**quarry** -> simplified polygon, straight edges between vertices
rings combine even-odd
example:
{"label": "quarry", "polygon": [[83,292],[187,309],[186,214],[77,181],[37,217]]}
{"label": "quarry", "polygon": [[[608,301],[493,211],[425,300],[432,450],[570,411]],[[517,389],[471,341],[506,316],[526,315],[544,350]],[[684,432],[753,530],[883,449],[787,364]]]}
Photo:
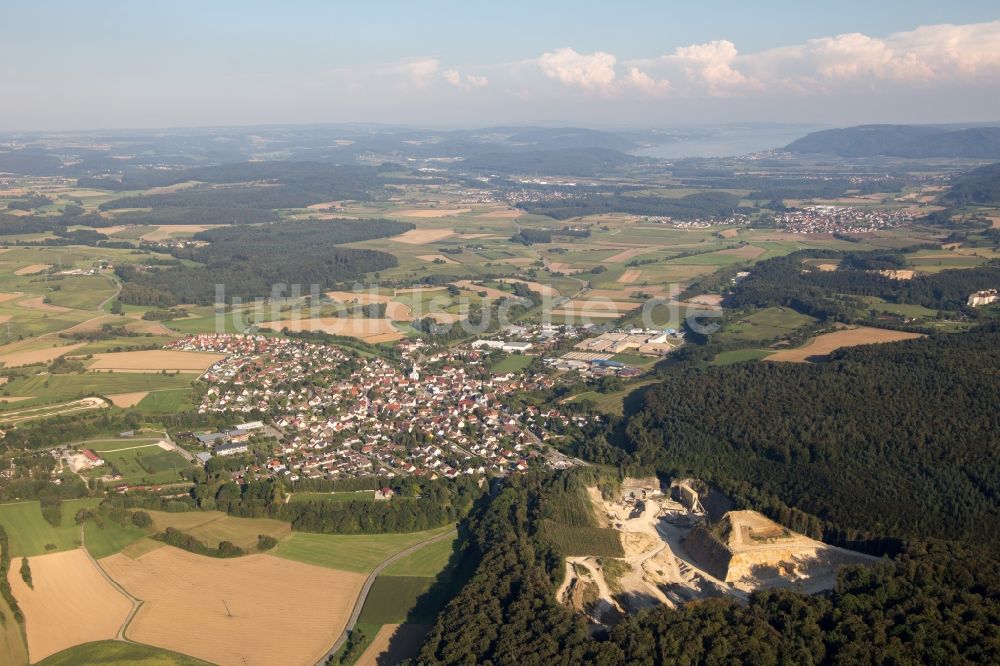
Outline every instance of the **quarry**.
{"label": "quarry", "polygon": [[690,601],[718,597],[745,599],[752,591],[780,587],[792,587],[810,594],[834,588],[838,568],[845,565],[873,563],[878,558],[831,546],[791,531],[754,510],[732,510],[730,500],[693,479],[675,480],[665,487],[657,478],[625,478],[617,495],[608,500],[595,486],[587,489],[598,526],[617,530],[625,557],[574,556],[566,558],[566,577],[556,593],[560,601],[587,615],[594,627],[613,624],[628,613],[660,605],[676,607]]}

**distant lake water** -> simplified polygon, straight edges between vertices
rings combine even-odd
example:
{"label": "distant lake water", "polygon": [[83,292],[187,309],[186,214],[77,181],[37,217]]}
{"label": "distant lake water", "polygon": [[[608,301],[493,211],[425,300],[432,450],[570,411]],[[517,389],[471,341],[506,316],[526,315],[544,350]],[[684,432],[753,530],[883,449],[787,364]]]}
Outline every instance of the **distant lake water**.
{"label": "distant lake water", "polygon": [[663,134],[674,133],[676,138],[660,144],[632,152],[637,155],[668,159],[674,159],[690,157],[720,157],[744,155],[782,147],[823,126],[803,125],[784,126],[778,125],[767,125],[761,126],[751,125],[749,126],[728,126],[678,130]]}

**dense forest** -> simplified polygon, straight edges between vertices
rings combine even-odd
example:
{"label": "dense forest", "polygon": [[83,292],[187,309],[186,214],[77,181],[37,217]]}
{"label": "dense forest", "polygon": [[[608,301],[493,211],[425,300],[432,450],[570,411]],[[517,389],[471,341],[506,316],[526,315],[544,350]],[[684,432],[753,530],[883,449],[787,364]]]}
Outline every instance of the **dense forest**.
{"label": "dense forest", "polygon": [[387,253],[373,250],[338,247],[340,244],[396,235],[413,228],[411,224],[385,220],[365,220],[363,224],[352,220],[288,222],[277,225],[225,227],[202,232],[194,235],[194,240],[208,242],[204,246],[172,250],[175,257],[197,262],[203,265],[159,267],[120,264],[115,270],[124,283],[120,298],[124,303],[162,307],[185,303],[209,304],[215,302],[215,285],[224,285],[227,302],[235,298],[246,299],[271,296],[273,285],[303,284],[303,293],[308,293],[309,285],[318,284],[322,290],[339,282],[354,279],[368,272],[382,270],[397,265],[396,257]]}
{"label": "dense forest", "polygon": [[710,217],[724,217],[737,213],[748,213],[751,209],[740,207],[740,197],[720,190],[692,194],[677,198],[627,194],[619,192],[607,194],[593,194],[576,197],[524,202],[518,206],[527,211],[559,219],[616,212],[648,216],[667,216],[679,219],[686,219]]}
{"label": "dense forest", "polygon": [[[891,302],[917,304],[931,309],[955,311],[964,308],[969,294],[977,290],[995,287],[1000,283],[1000,266],[989,265],[978,268],[947,270],[932,274],[918,276],[910,280],[896,280],[872,271],[899,268],[906,264],[903,255],[881,252],[849,253],[827,250],[804,250],[758,263],[750,270],[750,275],[733,287],[723,303],[730,308],[786,306],[822,319],[850,318],[868,306],[858,297],[875,296]],[[808,270],[802,260],[821,257],[832,262],[841,261],[841,269],[834,271]]]}
{"label": "dense forest", "polygon": [[960,129],[929,126],[895,125],[865,125],[848,128],[827,130],[814,132],[789,144],[783,150],[794,153],[824,153],[847,157],[861,157],[886,156],[912,158],[945,157],[983,158],[990,159],[1000,158],[1000,127],[979,127]]}
{"label": "dense forest", "polygon": [[747,604],[723,599],[694,603],[677,610],[662,607],[635,614],[607,632],[590,637],[582,617],[555,601],[555,586],[563,573],[562,552],[545,538],[540,526],[545,514],[558,514],[566,473],[509,479],[500,485],[489,504],[481,506],[469,519],[470,552],[479,562],[470,580],[440,613],[415,662],[426,664],[643,664],[752,663],[756,664],[937,663],[947,662],[988,663],[1000,660],[1000,562],[982,551],[949,543],[911,544],[899,559],[870,568],[856,567],[843,570],[835,590],[828,596],[805,596],[789,589],[752,594]]}
{"label": "dense forest", "polygon": [[944,198],[948,203],[960,206],[967,205],[1000,205],[1000,163],[980,167],[953,179],[950,188]]}
{"label": "dense forest", "polygon": [[836,544],[882,536],[953,538],[1000,548],[1000,412],[996,411],[1000,387],[1000,324],[993,322],[967,332],[836,351],[827,362],[814,364],[748,363],[672,372],[644,394],[644,408],[628,421],[622,443],[634,463],[652,466],[664,473],[697,475],[789,526]]}

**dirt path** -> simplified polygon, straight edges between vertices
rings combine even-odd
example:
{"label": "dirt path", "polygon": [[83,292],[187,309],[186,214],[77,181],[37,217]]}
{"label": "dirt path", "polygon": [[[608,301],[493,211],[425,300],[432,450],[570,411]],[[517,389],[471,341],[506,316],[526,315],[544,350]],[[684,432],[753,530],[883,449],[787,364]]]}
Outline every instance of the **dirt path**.
{"label": "dirt path", "polygon": [[[611,590],[606,580],[600,567],[595,563],[588,561],[593,558],[585,557],[569,557],[567,560],[567,565],[578,565],[586,569],[589,573],[594,583],[598,586],[600,601],[621,613],[625,612],[614,598]],[[604,614],[606,609],[601,609],[598,613],[599,616]]]}
{"label": "dirt path", "polygon": [[80,525],[80,546],[86,554],[90,561],[99,572],[103,578],[107,580],[116,590],[129,600],[132,605],[131,610],[121,625],[115,638],[115,640],[131,643],[136,643],[125,636],[126,630],[137,614],[144,602],[131,594],[123,587],[110,577],[100,564],[90,553],[86,548],[85,543],[85,523]]}
{"label": "dirt path", "polygon": [[449,531],[416,544],[388,558],[379,564],[371,573],[366,580],[359,594],[347,624],[343,632],[327,653],[316,662],[317,666],[324,666],[346,641],[350,632],[355,626],[364,606],[365,602],[373,584],[380,573],[391,564],[421,549],[426,546],[443,540],[447,538],[454,538],[455,530]]}

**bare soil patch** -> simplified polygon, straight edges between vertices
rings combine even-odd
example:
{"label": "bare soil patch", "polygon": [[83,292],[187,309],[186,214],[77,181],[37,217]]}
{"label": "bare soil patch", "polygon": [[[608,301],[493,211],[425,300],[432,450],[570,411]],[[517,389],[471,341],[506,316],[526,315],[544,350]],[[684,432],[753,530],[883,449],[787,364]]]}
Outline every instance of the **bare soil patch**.
{"label": "bare soil patch", "polygon": [[802,348],[782,350],[768,356],[765,361],[790,362],[806,362],[812,357],[822,357],[839,348],[868,344],[892,342],[924,337],[922,334],[867,327],[847,328],[818,336]]}
{"label": "bare soil patch", "polygon": [[691,298],[688,302],[693,304],[717,306],[721,304],[723,298],[721,295],[711,294],[702,294]]}
{"label": "bare soil patch", "polygon": [[18,367],[38,363],[47,363],[76,349],[85,345],[87,343],[77,343],[68,345],[31,350],[10,352],[6,354],[0,355],[0,362],[5,367]]}
{"label": "bare soil patch", "polygon": [[261,554],[231,559],[207,558],[166,546],[132,559],[120,553],[101,560],[101,565],[120,585],[145,602],[127,631],[128,638],[195,656],[225,666],[269,666],[275,664],[315,664],[345,627],[347,619],[365,578],[363,574],[338,571]]}
{"label": "bare soil patch", "polygon": [[316,318],[293,320],[279,320],[261,324],[261,327],[273,330],[280,330],[286,327],[293,331],[319,331],[331,334],[355,337],[370,342],[383,342],[401,339],[406,335],[393,327],[391,319],[320,317]]}
{"label": "bare soil patch", "polygon": [[902,280],[910,280],[916,275],[916,271],[912,270],[887,270],[880,270],[879,273],[891,279]]}
{"label": "bare soil patch", "polygon": [[727,239],[736,237],[740,231],[737,229],[726,229],[719,232],[718,233],[719,236]]}
{"label": "bare soil patch", "polygon": [[46,264],[30,264],[32,265],[25,266],[15,271],[14,274],[19,276],[40,273],[45,271],[52,267],[52,265]]}
{"label": "bare soil patch", "polygon": [[152,371],[195,371],[202,372],[215,363],[225,358],[225,354],[171,350],[150,350],[146,351],[117,352],[96,354],[93,363],[89,366],[89,370]]}
{"label": "bare soil patch", "polygon": [[132,407],[138,404],[144,398],[148,395],[148,392],[143,391],[141,392],[135,392],[118,394],[105,396],[117,407],[124,408]]}
{"label": "bare soil patch", "polygon": [[23,296],[23,293],[19,292],[8,292],[6,293],[0,293],[0,303],[10,301]]}
{"label": "bare soil patch", "polygon": [[436,242],[452,236],[455,232],[450,229],[438,228],[434,229],[414,229],[388,239],[396,242],[413,245],[421,245]]}
{"label": "bare soil patch", "polygon": [[617,281],[624,284],[630,284],[638,281],[641,275],[641,271],[637,269],[627,269]]}
{"label": "bare soil patch", "polygon": [[131,602],[107,581],[82,549],[28,557],[32,575],[33,589],[27,587],[19,574],[20,560],[8,571],[8,579],[14,595],[25,615],[25,625],[30,661],[34,662],[78,644],[114,638],[131,609]]}
{"label": "bare soil patch", "polygon": [[838,264],[828,263],[823,263],[816,266],[820,271],[827,272],[833,272],[838,270]]}

